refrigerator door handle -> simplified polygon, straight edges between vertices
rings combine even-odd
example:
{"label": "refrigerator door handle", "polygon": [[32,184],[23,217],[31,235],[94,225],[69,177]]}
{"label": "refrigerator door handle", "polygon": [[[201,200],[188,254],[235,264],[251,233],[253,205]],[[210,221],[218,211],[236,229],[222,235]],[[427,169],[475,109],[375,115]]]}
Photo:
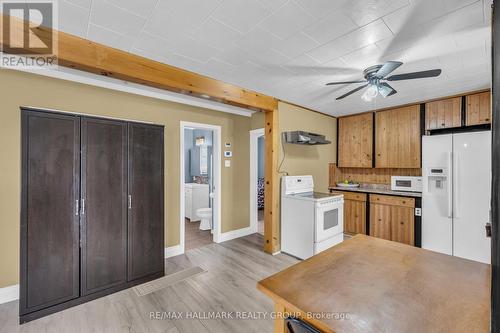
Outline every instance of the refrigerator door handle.
{"label": "refrigerator door handle", "polygon": [[453,165],[454,167],[453,174],[454,178],[453,185],[453,189],[454,211],[454,216],[452,217],[459,217],[460,215],[459,209],[460,205],[459,191],[460,181],[459,156],[460,157],[458,152],[457,152],[455,153],[454,154],[455,160]]}
{"label": "refrigerator door handle", "polygon": [[446,181],[447,183],[448,209],[448,214],[447,214],[449,218],[453,218],[453,205],[452,184],[452,174],[453,156],[452,152],[448,152],[447,155],[447,173],[448,173]]}

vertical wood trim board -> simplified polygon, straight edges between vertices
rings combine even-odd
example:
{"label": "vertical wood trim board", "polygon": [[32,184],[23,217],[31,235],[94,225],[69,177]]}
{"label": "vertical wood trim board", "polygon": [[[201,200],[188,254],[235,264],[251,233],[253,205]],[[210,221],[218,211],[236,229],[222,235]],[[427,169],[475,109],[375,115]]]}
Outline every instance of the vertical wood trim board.
{"label": "vertical wood trim board", "polygon": [[280,251],[280,237],[279,214],[279,176],[277,172],[278,164],[278,141],[279,137],[278,116],[278,110],[265,112],[265,197],[264,220],[264,251],[271,254],[275,253]]}

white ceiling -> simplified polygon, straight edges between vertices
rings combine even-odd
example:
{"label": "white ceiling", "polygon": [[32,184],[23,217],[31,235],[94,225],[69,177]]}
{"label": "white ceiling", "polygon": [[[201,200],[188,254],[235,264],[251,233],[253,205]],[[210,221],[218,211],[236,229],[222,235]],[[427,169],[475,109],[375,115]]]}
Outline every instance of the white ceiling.
{"label": "white ceiling", "polygon": [[[59,0],[59,30],[159,61],[228,82],[332,115],[343,115],[434,98],[490,86],[490,0],[156,0]],[[380,97],[370,103],[363,101],[358,93],[338,102],[334,98],[358,86],[324,86],[329,81],[361,79],[362,69],[388,60],[396,60],[405,62],[395,73],[443,68],[441,77],[391,83],[399,93],[385,99]]]}

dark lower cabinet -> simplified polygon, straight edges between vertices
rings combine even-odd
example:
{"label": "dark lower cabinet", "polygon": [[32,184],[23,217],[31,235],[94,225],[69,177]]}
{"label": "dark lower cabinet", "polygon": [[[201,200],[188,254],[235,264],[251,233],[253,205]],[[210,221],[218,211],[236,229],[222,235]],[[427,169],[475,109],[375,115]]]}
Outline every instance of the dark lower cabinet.
{"label": "dark lower cabinet", "polygon": [[22,202],[21,225],[21,262],[20,315],[31,312],[79,297],[79,216],[78,211],[79,189],[79,169],[80,145],[79,138],[80,120],[76,116],[48,114],[27,111],[22,113]]}
{"label": "dark lower cabinet", "polygon": [[164,152],[163,127],[67,114],[28,109],[22,109],[22,176],[20,322],[26,322],[61,310],[162,276],[164,271]]}
{"label": "dark lower cabinet", "polygon": [[82,264],[81,275],[81,294],[85,295],[126,282],[127,262],[126,252],[127,244],[127,124],[123,122],[90,118],[81,118],[81,145],[82,149],[81,172],[81,238],[82,242],[81,253]]}
{"label": "dark lower cabinet", "polygon": [[164,238],[163,225],[158,225],[157,220],[164,221],[163,170],[163,141],[163,128],[129,122],[129,196],[128,241],[128,277],[129,281],[164,271]]}

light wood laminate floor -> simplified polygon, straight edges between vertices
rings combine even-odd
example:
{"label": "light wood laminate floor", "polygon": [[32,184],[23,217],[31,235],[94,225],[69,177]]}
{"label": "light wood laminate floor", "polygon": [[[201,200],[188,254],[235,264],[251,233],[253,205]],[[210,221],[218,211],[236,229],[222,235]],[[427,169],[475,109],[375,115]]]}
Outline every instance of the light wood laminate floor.
{"label": "light wood laminate floor", "polygon": [[[166,274],[170,274],[189,267],[199,266],[208,271],[146,296],[138,297],[131,288],[22,325],[18,325],[18,301],[0,305],[0,332],[151,332],[175,333],[180,332],[198,333],[209,332],[273,332],[273,320],[269,317],[256,320],[228,319],[230,320],[200,318],[186,319],[186,313],[208,316],[210,312],[220,315],[224,312],[251,311],[269,313],[273,311],[272,301],[256,289],[256,282],[297,262],[297,260],[284,254],[273,256],[266,254],[262,251],[263,240],[261,235],[255,234],[219,244],[214,243],[188,251],[183,255],[166,259]],[[150,312],[168,312],[175,311],[184,317],[178,319],[150,319]]]}
{"label": "light wood laminate floor", "polygon": [[199,226],[200,226],[201,221],[195,221],[191,222],[187,217],[185,220],[185,249],[186,251],[197,248],[205,246],[213,242],[213,238],[211,230],[200,230]]}

